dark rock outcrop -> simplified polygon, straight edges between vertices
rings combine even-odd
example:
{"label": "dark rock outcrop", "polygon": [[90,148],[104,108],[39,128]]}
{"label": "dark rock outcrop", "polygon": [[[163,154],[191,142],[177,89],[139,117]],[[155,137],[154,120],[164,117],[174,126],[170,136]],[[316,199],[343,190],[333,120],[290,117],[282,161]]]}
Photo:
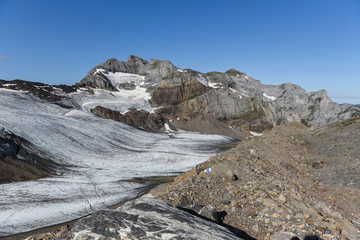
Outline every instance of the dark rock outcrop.
{"label": "dark rock outcrop", "polygon": [[98,116],[103,118],[110,119],[124,123],[137,128],[145,130],[151,132],[165,132],[165,123],[169,124],[167,119],[158,114],[152,114],[146,111],[140,110],[131,110],[123,114],[117,111],[112,110],[101,106],[97,106],[90,111]]}
{"label": "dark rock outcrop", "polygon": [[96,237],[98,239],[187,239],[192,240],[207,239],[242,239],[224,227],[212,222],[197,217],[186,212],[171,206],[160,200],[148,197],[144,197],[128,202],[116,210],[102,210],[94,213],[90,216],[79,220],[75,225],[72,231],[74,240],[87,239],[92,239]]}
{"label": "dark rock outcrop", "polygon": [[49,176],[55,172],[55,170],[58,166],[57,164],[35,153],[40,151],[38,150],[34,151],[35,147],[30,143],[24,139],[20,137],[2,130],[0,133],[0,183],[5,183],[15,181],[19,181],[32,180]]}
{"label": "dark rock outcrop", "polygon": [[0,80],[0,88],[4,88],[8,89],[13,90],[23,91],[38,97],[41,99],[49,101],[62,107],[70,109],[74,107],[74,102],[65,94],[71,93],[76,91],[75,86],[59,85],[54,85],[54,86],[38,82],[33,82],[16,79],[11,81]]}

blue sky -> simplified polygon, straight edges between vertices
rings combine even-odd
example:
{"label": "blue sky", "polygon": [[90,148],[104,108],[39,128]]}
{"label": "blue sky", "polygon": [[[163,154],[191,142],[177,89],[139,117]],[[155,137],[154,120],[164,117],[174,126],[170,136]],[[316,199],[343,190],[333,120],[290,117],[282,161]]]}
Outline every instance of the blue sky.
{"label": "blue sky", "polygon": [[93,66],[113,57],[124,60],[131,54],[147,59],[154,58],[171,61],[180,68],[191,68],[202,72],[215,71],[223,72],[231,68],[235,68],[267,84],[295,83],[310,91],[326,89],[331,99],[341,102],[360,103],[360,1],[354,0],[284,0],[190,1],[185,0],[179,1],[110,1],[0,0],[0,79],[12,80],[16,78],[53,84],[73,84],[80,81]]}

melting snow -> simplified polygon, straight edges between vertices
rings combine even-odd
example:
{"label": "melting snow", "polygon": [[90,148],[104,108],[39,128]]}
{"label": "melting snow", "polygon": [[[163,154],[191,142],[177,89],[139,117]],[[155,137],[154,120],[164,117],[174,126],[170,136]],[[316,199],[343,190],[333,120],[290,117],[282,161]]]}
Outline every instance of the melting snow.
{"label": "melting snow", "polygon": [[106,72],[106,70],[104,69],[96,69],[96,71],[92,74],[95,75],[101,72]]}
{"label": "melting snow", "polygon": [[107,73],[102,73],[111,81],[112,85],[116,87],[118,83],[132,83],[132,81],[135,85],[140,86],[144,84],[145,76],[141,76],[136,74],[127,73],[117,72],[114,73],[111,72]]}
{"label": "melting snow", "polygon": [[254,136],[262,136],[263,134],[250,131],[250,133]]}
{"label": "melting snow", "polygon": [[198,81],[204,85],[212,88],[218,88],[222,87],[222,84],[218,83],[213,83],[211,82],[205,77],[201,74],[198,74],[197,78],[196,76],[197,81]]}
{"label": "melting snow", "polygon": [[166,131],[164,131],[170,133],[171,132],[175,132],[169,127],[168,123],[166,123],[164,124]]}
{"label": "melting snow", "polygon": [[269,96],[265,93],[263,93],[263,96],[271,100],[275,100],[276,98],[277,97],[271,96]]}

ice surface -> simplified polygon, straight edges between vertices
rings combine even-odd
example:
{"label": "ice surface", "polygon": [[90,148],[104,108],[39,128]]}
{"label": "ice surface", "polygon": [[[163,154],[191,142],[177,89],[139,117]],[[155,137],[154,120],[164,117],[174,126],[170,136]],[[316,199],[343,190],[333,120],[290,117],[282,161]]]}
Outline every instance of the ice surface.
{"label": "ice surface", "polygon": [[122,123],[97,117],[90,112],[91,108],[99,105],[123,112],[132,107],[138,108],[150,111],[151,107],[138,88],[129,92],[111,92],[104,90],[95,90],[95,95],[81,90],[68,95],[76,102],[77,109],[70,110],[20,91],[7,90],[1,89],[0,100],[0,129],[4,128],[24,138],[37,146],[55,161],[68,166],[68,170],[55,176],[33,181],[13,183],[0,185],[0,237],[32,230],[38,228],[63,222],[86,215],[94,211],[127,199],[136,197],[145,185],[124,181],[135,177],[164,176],[189,169],[198,163],[206,160],[212,155],[216,154],[215,146],[230,141],[226,137],[193,133],[182,131],[178,132],[175,138],[171,138],[166,134],[160,134],[150,133],[136,129]]}
{"label": "ice surface", "polygon": [[114,72],[107,72],[106,70],[102,69],[97,69],[94,73],[94,75],[100,72],[109,79],[113,86],[115,87],[120,83],[129,83],[133,82],[135,85],[140,86],[144,84],[145,76],[141,76],[136,74],[127,73],[119,72],[112,73]]}

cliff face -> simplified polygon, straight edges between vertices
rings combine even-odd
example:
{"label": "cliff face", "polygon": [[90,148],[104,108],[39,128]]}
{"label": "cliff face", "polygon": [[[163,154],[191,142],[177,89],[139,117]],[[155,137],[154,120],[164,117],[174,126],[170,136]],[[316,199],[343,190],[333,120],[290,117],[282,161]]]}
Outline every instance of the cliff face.
{"label": "cliff face", "polygon": [[149,100],[155,112],[175,121],[179,118],[191,120],[203,119],[205,115],[210,115],[235,129],[251,131],[260,131],[291,122],[300,122],[311,128],[318,128],[350,118],[360,116],[360,108],[344,104],[340,105],[331,101],[324,90],[308,93],[299,86],[289,83],[278,85],[265,85],[245,74],[234,69],[231,69],[224,73],[216,72],[202,73],[189,69],[181,69],[176,67],[170,62],[151,59],[150,62],[131,55],[124,63],[114,59],[110,59],[92,69],[80,83],[81,86],[89,86],[114,91],[128,87],[118,83],[114,77],[119,75],[133,77],[138,75],[138,80],[129,80],[130,85],[143,87],[151,96]]}
{"label": "cliff face", "polygon": [[112,110],[101,106],[97,106],[90,111],[98,116],[108,119],[116,120],[117,121],[122,122],[131,126],[151,132],[165,132],[166,129],[165,124],[168,124],[168,120],[162,116],[158,114],[150,114],[149,112],[136,110],[131,110],[123,114],[117,111]]}

